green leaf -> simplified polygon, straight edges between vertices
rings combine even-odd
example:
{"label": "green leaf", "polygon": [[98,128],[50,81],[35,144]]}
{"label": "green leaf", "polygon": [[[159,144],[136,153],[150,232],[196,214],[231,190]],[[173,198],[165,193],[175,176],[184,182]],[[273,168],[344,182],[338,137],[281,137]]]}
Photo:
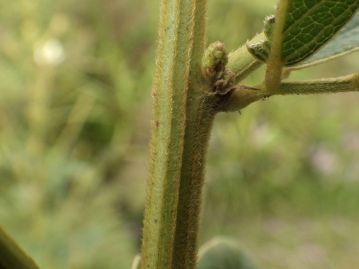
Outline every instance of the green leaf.
{"label": "green leaf", "polygon": [[325,45],[316,53],[304,61],[299,65],[294,68],[303,68],[312,65],[318,64],[322,62],[330,60],[359,50],[359,13],[357,13],[347,25],[329,42]]}
{"label": "green leaf", "polygon": [[199,254],[199,258],[197,266],[197,269],[254,269],[255,267],[243,252],[237,245],[236,243],[231,240],[226,239],[222,238],[215,238],[208,242],[200,249]]}
{"label": "green leaf", "polygon": [[[303,61],[315,53],[333,37],[352,17],[359,8],[359,0],[342,0],[338,1],[330,0],[289,0],[289,5],[287,10],[286,19],[283,31],[282,54],[282,61],[285,66],[292,66]],[[265,30],[266,38],[258,43],[247,44],[249,50],[254,56],[263,61],[267,61],[271,50],[271,33],[274,22],[273,17],[268,17],[265,21]]]}

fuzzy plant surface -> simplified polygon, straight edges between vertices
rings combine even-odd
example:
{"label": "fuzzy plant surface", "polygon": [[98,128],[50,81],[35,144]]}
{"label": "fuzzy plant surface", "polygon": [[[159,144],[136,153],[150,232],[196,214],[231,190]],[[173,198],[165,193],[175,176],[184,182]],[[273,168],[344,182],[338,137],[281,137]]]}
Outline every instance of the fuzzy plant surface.
{"label": "fuzzy plant surface", "polygon": [[[356,51],[359,47],[359,35],[355,35],[359,29],[357,11],[359,7],[359,0],[279,0],[275,14],[265,18],[262,32],[236,50],[228,53],[223,42],[219,41],[212,43],[205,49],[206,33],[205,29],[207,0],[161,0],[159,36],[153,92],[153,108],[152,137],[150,153],[150,165],[145,212],[141,259],[137,257],[134,263],[134,268],[148,269],[241,268],[253,268],[240,261],[245,259],[226,244],[219,244],[207,249],[208,253],[202,253],[201,258],[197,261],[197,243],[206,157],[208,142],[214,118],[219,112],[240,111],[251,103],[277,95],[333,93],[359,91],[359,73],[339,77],[306,81],[292,81],[287,79],[292,71],[328,61],[334,58]],[[241,82],[262,65],[266,65],[266,72],[262,82],[256,85],[246,85]]]}
{"label": "fuzzy plant surface", "polygon": [[[207,0],[161,0],[158,44],[155,73],[152,92],[153,98],[153,114],[149,172],[147,187],[141,258],[137,257],[133,265],[133,269],[169,269],[254,268],[242,254],[226,243],[216,244],[204,249],[198,260],[198,236],[207,148],[213,122],[218,112],[240,111],[252,103],[277,95],[337,93],[359,91],[359,72],[345,76],[307,81],[292,81],[288,79],[290,72],[312,66],[358,50],[359,46],[359,0],[279,0],[275,14],[268,16],[265,20],[262,32],[236,50],[228,53],[223,42],[218,41],[208,46],[206,44],[206,22]],[[11,238],[6,232],[0,229],[0,268],[6,269],[23,268],[38,268],[33,261]],[[261,82],[256,85],[244,85],[243,80],[262,65],[266,65],[266,73]]]}

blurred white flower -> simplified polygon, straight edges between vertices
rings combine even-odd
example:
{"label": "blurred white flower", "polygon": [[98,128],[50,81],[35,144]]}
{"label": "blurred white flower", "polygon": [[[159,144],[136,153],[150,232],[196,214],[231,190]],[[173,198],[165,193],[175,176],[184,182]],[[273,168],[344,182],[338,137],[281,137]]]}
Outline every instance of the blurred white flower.
{"label": "blurred white flower", "polygon": [[275,140],[277,135],[275,131],[269,124],[265,122],[260,122],[262,123],[256,123],[252,128],[252,132],[251,137],[253,144],[260,148],[266,147],[270,144]]}
{"label": "blurred white flower", "polygon": [[49,39],[44,42],[37,45],[34,50],[34,59],[37,64],[44,65],[54,65],[52,66],[58,65],[64,61],[65,57],[65,52],[62,44],[59,40],[55,39]]}
{"label": "blurred white flower", "polygon": [[335,153],[332,152],[328,149],[322,146],[318,146],[313,152],[311,157],[311,161],[314,168],[315,168],[321,173],[328,176],[333,174],[337,171],[338,167],[338,159]]}

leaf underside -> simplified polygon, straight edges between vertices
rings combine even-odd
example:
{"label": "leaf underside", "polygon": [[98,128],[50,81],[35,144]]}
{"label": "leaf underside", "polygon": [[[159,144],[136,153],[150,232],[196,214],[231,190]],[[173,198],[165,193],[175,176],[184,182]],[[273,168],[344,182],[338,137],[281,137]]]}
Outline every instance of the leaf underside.
{"label": "leaf underside", "polygon": [[316,53],[295,67],[297,68],[303,68],[312,65],[320,63],[359,50],[359,11],[350,21],[331,41],[326,44]]}
{"label": "leaf underside", "polygon": [[[359,7],[359,0],[289,0],[289,5],[287,10],[286,19],[283,31],[283,37],[281,59],[285,66],[293,66],[307,59],[321,48],[351,19]],[[265,22],[266,26],[266,38],[261,42],[253,44],[247,44],[249,50],[254,56],[263,61],[266,62],[271,51],[271,35],[274,22],[273,17],[268,17]],[[339,54],[343,53],[343,44],[337,41],[336,45],[333,45],[328,48],[320,55],[316,58],[310,59],[311,62],[330,57],[334,54]],[[349,39],[348,33],[358,33],[358,22],[355,17],[354,22],[346,26],[335,40],[342,35]],[[351,51],[357,47],[354,41],[349,46]],[[359,41],[354,38],[357,43]]]}

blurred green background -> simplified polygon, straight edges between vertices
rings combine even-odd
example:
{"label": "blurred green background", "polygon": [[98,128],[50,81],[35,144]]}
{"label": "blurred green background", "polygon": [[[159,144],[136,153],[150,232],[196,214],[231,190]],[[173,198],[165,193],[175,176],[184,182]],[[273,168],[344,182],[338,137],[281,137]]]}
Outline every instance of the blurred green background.
{"label": "blurred green background", "polygon": [[[129,269],[132,258],[139,251],[151,118],[151,90],[158,21],[158,0],[58,0],[0,0],[0,200],[0,223],[37,261],[42,268],[60,269]],[[216,235],[231,236],[237,240],[261,268],[351,269],[359,267],[359,111],[357,94],[343,94],[334,96],[278,97],[252,105],[241,113],[223,114],[217,117],[210,145],[202,228],[200,241],[204,242]],[[208,41],[224,40],[229,50],[233,50],[261,29],[264,16],[272,13],[277,0],[211,0],[208,6]],[[292,74],[293,78],[304,79],[347,74],[359,70],[359,56],[354,54],[321,66]],[[263,76],[263,69],[248,77],[247,83],[258,83]]]}

